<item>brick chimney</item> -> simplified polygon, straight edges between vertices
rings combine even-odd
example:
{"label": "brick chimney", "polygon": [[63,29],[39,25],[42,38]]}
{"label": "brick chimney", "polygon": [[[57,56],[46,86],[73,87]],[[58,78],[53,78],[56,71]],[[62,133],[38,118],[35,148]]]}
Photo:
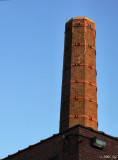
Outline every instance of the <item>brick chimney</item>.
{"label": "brick chimney", "polygon": [[91,127],[96,130],[98,129],[97,112],[97,96],[96,75],[96,59],[95,38],[95,25],[94,21],[86,17],[74,17],[67,22],[65,26],[65,34],[64,55],[63,69],[62,90],[61,103],[60,124],[60,132],[62,132],[73,126],[77,124],[81,124],[88,127]]}

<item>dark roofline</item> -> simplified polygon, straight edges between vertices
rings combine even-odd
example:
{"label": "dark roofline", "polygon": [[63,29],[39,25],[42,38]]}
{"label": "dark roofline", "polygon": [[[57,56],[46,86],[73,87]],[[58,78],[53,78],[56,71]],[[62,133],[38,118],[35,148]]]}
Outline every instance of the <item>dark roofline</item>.
{"label": "dark roofline", "polygon": [[106,136],[115,140],[118,140],[118,137],[114,137],[107,134],[101,131],[97,131],[90,127],[86,127],[82,125],[78,124],[79,125],[76,125],[70,128],[63,132],[56,134],[55,134],[52,136],[46,139],[42,140],[39,142],[33,145],[28,145],[30,146],[26,148],[21,150],[17,150],[19,151],[13,154],[9,155],[7,155],[9,156],[2,159],[3,160],[9,159],[8,158],[16,155],[31,148],[43,143],[43,142],[47,142],[46,141],[51,139],[62,134],[63,134],[69,130],[74,129],[72,128],[82,127],[82,128],[90,130],[101,135]]}

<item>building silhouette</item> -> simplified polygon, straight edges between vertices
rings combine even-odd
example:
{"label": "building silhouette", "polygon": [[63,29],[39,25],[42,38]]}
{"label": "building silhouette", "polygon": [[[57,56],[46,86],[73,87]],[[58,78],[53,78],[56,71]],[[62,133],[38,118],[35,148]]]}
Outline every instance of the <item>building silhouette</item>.
{"label": "building silhouette", "polygon": [[96,57],[95,38],[96,34],[94,21],[86,17],[76,17],[71,19],[66,23],[65,28],[65,33],[64,56],[63,68],[62,89],[61,103],[60,124],[60,130],[58,134],[55,134],[47,139],[41,141],[34,145],[30,145],[27,149],[20,150],[16,153],[8,156],[3,160],[88,160],[111,159],[118,159],[118,138],[105,134],[104,132],[98,131],[97,110],[97,97],[96,74]]}

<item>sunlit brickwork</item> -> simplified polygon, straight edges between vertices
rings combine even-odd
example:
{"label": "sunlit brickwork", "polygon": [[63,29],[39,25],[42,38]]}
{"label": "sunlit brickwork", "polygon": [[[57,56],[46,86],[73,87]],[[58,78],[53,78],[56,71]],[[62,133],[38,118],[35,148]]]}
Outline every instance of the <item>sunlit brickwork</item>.
{"label": "sunlit brickwork", "polygon": [[96,33],[95,32],[95,24],[92,20],[85,17],[75,17],[68,21],[65,26],[65,35],[64,54],[63,71],[62,90],[61,105],[60,126],[60,132],[61,132],[77,124],[81,124],[85,126],[91,127],[96,130],[98,129],[97,112],[97,95],[96,76],[97,72],[96,71],[96,58],[95,37]]}

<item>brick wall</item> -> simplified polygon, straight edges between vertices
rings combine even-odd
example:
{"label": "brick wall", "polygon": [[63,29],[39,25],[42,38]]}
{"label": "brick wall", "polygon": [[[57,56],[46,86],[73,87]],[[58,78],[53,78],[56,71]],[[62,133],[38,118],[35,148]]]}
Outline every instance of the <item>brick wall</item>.
{"label": "brick wall", "polygon": [[[96,160],[107,159],[109,158],[105,158],[105,156],[111,156],[109,159],[111,160],[115,159],[112,157],[114,156],[116,160],[118,159],[118,138],[113,137],[105,134],[103,132],[99,132],[91,128],[85,127],[81,125],[77,125],[73,127],[65,131],[65,132],[54,135],[51,137],[27,148],[16,153],[3,159],[4,160]],[[107,141],[106,146],[102,149],[96,148],[91,145],[91,139],[96,136],[105,140]]]}
{"label": "brick wall", "polygon": [[[83,135],[81,136],[79,136],[79,142],[81,139],[81,142],[79,144],[79,149],[78,153],[79,157],[78,160],[103,160],[107,159],[112,160],[116,160],[114,159],[118,160],[118,138],[116,138],[116,139],[111,136],[109,136],[105,134],[102,132],[97,132],[93,131],[90,129],[85,128],[81,127],[79,127],[79,135]],[[106,147],[105,145],[104,149],[99,149],[91,146],[91,138],[93,138],[94,137],[98,137],[103,139],[106,140]]]}
{"label": "brick wall", "polygon": [[81,124],[86,126],[91,127],[97,130],[98,126],[97,117],[97,96],[96,75],[96,60],[95,39],[95,25],[93,21],[85,17],[76,17],[78,18],[73,18],[65,24],[65,34],[64,55],[63,69],[62,90],[61,104],[60,125],[60,132],[61,132],[77,124]]}
{"label": "brick wall", "polygon": [[65,134],[61,134],[53,135],[53,136],[34,145],[30,146],[29,147],[14,154],[9,156],[3,160],[77,160],[78,156],[78,148],[77,144],[78,144],[75,138],[70,136],[69,141],[69,143],[67,139],[65,142],[65,136],[68,136],[70,134],[78,134],[78,128],[74,128],[73,130],[70,130],[64,133]]}

